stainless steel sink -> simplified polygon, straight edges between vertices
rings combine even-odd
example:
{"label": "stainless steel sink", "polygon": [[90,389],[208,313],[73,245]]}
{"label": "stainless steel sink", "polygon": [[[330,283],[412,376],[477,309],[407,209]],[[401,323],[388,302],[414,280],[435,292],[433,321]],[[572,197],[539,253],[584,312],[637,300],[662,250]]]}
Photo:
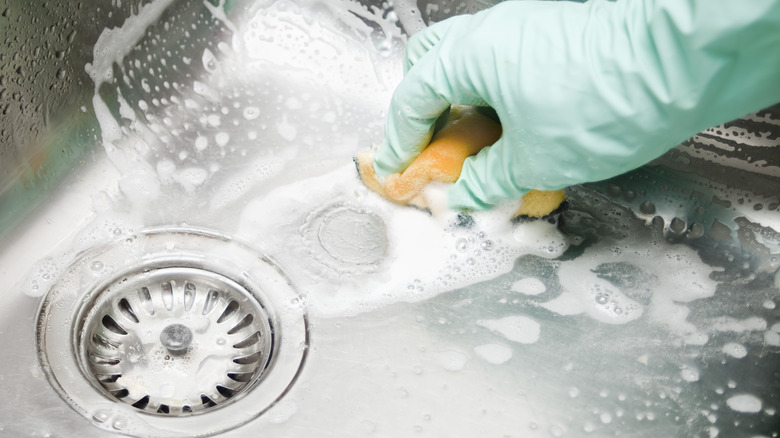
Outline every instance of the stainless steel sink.
{"label": "stainless steel sink", "polygon": [[362,2],[345,0],[187,1],[28,3],[0,0],[0,25],[6,30],[0,56],[0,282],[3,408],[0,412],[0,436],[255,436],[498,436],[776,437],[780,432],[780,233],[780,107],[776,106],[700,133],[647,166],[615,179],[567,189],[569,206],[556,223],[511,224],[497,213],[453,220],[387,204],[360,186],[350,158],[380,142],[388,99],[401,77],[401,58],[407,37],[431,22],[490,6],[482,2]]}

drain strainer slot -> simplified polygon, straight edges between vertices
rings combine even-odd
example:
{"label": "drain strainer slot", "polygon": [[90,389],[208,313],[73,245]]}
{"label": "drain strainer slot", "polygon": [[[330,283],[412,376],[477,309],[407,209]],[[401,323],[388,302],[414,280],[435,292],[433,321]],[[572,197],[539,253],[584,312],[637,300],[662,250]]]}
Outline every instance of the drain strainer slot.
{"label": "drain strainer slot", "polygon": [[221,275],[200,269],[168,267],[126,276],[100,293],[95,302],[83,310],[82,325],[79,330],[79,350],[83,368],[96,385],[116,399],[148,413],[168,415],[190,415],[217,408],[239,397],[258,380],[269,363],[273,340],[273,326],[261,304],[241,285]]}
{"label": "drain strainer slot", "polygon": [[39,314],[37,335],[39,363],[52,386],[70,406],[101,428],[144,437],[179,437],[204,436],[223,432],[260,417],[291,390],[306,361],[309,344],[308,322],[302,300],[280,268],[269,258],[223,235],[195,229],[159,228],[83,253],[46,295]]}

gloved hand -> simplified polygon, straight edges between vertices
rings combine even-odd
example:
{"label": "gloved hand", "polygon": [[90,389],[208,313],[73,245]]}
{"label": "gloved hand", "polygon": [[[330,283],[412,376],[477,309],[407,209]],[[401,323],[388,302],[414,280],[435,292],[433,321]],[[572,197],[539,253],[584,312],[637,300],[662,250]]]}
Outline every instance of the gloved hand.
{"label": "gloved hand", "polygon": [[532,1],[505,2],[471,16],[456,16],[429,27],[411,37],[406,51],[405,76],[392,97],[385,132],[385,140],[373,163],[379,176],[403,170],[428,143],[437,117],[452,104],[488,106],[494,108],[503,126],[502,138],[466,161],[459,179],[449,190],[450,207],[483,210],[506,200],[517,199],[531,188],[549,190],[612,177],[645,164],[699,131],[753,112],[780,101],[780,0],[620,0],[613,2],[594,0],[587,3]]}

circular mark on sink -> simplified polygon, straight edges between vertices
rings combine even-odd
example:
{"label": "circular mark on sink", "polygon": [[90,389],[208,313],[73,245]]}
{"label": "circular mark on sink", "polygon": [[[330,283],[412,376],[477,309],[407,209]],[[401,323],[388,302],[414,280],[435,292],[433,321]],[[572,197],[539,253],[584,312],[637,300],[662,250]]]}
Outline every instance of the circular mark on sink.
{"label": "circular mark on sink", "polygon": [[[37,336],[39,361],[50,383],[70,406],[101,428],[147,437],[172,437],[216,434],[242,425],[265,413],[290,391],[306,361],[309,343],[308,322],[303,301],[281,269],[270,258],[226,236],[198,229],[161,228],[146,231],[128,239],[89,251],[76,260],[45,297],[39,315]],[[93,267],[97,260],[111,268],[96,277]]]}
{"label": "circular mark on sink", "polygon": [[307,216],[300,230],[303,241],[313,258],[326,267],[338,273],[371,273],[381,264],[387,252],[387,232],[384,221],[380,216],[368,210],[343,203],[336,203],[315,210]]}
{"label": "circular mark on sink", "polygon": [[330,212],[322,220],[318,234],[319,241],[325,251],[335,259],[345,263],[360,264],[376,264],[383,258],[387,244],[384,223],[380,217],[372,213],[348,208],[341,208]]}

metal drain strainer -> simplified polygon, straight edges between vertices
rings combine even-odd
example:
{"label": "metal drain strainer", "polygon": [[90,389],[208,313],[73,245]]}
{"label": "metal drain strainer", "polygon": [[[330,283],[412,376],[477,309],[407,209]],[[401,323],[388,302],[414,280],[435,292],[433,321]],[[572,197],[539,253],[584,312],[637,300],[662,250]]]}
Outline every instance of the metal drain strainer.
{"label": "metal drain strainer", "polygon": [[70,405],[100,427],[138,436],[203,436],[224,431],[259,417],[290,390],[305,362],[309,342],[307,322],[301,299],[273,261],[222,235],[191,229],[156,229],[89,252],[76,261],[45,298],[38,321],[39,362],[53,386]]}
{"label": "metal drain strainer", "polygon": [[195,414],[227,403],[247,390],[262,374],[269,362],[272,349],[273,333],[271,322],[259,302],[243,287],[224,276],[200,269],[186,268],[164,268],[124,278],[101,293],[93,308],[87,312],[79,338],[79,351],[89,373],[105,391],[117,399],[145,412],[170,415]]}

